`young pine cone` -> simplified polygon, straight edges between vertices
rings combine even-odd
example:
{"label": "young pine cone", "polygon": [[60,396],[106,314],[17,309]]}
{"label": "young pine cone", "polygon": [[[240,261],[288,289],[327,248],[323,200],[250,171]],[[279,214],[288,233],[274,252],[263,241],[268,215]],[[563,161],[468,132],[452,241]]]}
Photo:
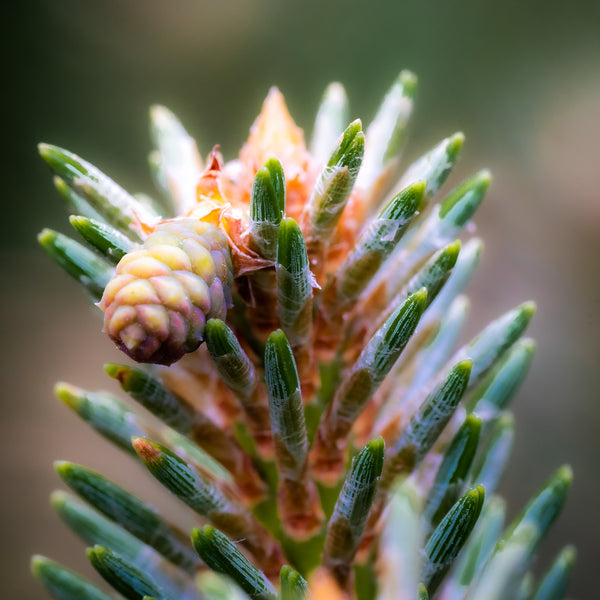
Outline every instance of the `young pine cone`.
{"label": "young pine cone", "polygon": [[117,346],[133,359],[139,362],[169,365],[178,360],[186,353],[192,352],[202,343],[206,320],[213,318],[224,319],[231,302],[232,266],[228,242],[224,233],[212,224],[189,218],[161,222],[146,239],[142,247],[125,255],[116,266],[116,274],[107,285],[99,305],[104,312],[104,329]]}

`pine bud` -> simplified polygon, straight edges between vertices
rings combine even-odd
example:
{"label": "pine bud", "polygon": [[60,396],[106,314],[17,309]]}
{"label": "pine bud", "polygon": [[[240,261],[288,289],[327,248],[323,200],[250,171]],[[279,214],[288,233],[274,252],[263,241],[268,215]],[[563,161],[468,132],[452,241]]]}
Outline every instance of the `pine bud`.
{"label": "pine bud", "polygon": [[104,329],[116,345],[136,361],[168,365],[178,360],[186,353],[193,352],[202,343],[206,320],[212,318],[224,318],[230,303],[230,289],[232,278],[232,264],[226,235],[214,226],[194,219],[182,218],[160,223],[146,240],[141,248],[125,255],[116,268],[116,274],[107,285],[99,305],[105,313]]}

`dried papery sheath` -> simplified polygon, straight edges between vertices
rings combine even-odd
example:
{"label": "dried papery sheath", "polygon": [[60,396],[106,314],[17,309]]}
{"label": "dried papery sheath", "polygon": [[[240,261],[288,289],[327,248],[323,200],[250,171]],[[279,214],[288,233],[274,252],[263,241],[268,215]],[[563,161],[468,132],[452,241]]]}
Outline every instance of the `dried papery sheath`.
{"label": "dried papery sheath", "polygon": [[112,600],[112,596],[107,595],[90,582],[74,572],[51,560],[41,555],[34,555],[31,561],[31,570],[33,574],[44,586],[53,598],[60,600]]}
{"label": "dried papery sheath", "polygon": [[201,529],[193,529],[191,535],[193,545],[197,553],[208,566],[216,572],[226,575],[231,579],[252,598],[259,600],[278,600],[278,595],[275,589],[264,574],[253,566],[248,560],[222,532],[210,526],[206,526]]}
{"label": "dried papery sheath", "polygon": [[384,441],[380,436],[367,444],[354,458],[348,475],[341,490],[328,526],[322,564],[331,570],[339,584],[343,587],[347,587],[351,573],[351,564],[363,534],[376,490],[377,483],[382,471],[384,455]]}
{"label": "dried papery sheath", "polygon": [[348,121],[348,99],[343,85],[335,81],[327,87],[318,109],[314,125],[312,138],[310,147],[311,153],[316,160],[320,162],[325,162],[328,158],[335,143],[338,138],[342,133]]}
{"label": "dried papery sheath", "polygon": [[311,596],[318,598],[327,598],[331,600],[347,600],[348,597],[336,582],[332,575],[325,568],[320,568],[310,577],[309,582],[311,592]]}

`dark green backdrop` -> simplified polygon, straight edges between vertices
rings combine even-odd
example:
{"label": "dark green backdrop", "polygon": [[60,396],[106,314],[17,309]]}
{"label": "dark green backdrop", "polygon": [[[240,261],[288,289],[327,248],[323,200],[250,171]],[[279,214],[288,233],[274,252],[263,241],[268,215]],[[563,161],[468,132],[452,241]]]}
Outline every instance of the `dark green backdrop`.
{"label": "dark green backdrop", "polygon": [[600,446],[598,391],[600,281],[597,263],[600,232],[600,6],[599,2],[434,0],[389,1],[179,0],[40,0],[36,2],[15,1],[2,4],[2,48],[2,212],[0,246],[3,274],[0,329],[3,353],[0,363],[3,387],[0,445],[1,582],[5,598],[44,598],[44,593],[28,575],[28,556],[35,550],[86,570],[81,547],[51,512],[46,497],[58,482],[50,463],[56,457],[85,463],[138,490],[151,490],[160,506],[170,502],[144,474],[132,476],[133,464],[106,446],[54,400],[50,389],[57,378],[92,387],[110,386],[101,374],[101,364],[117,355],[100,333],[100,322],[78,289],[36,249],[35,235],[44,225],[69,230],[47,172],[36,155],[35,144],[43,140],[70,148],[100,166],[131,191],[153,191],[146,169],[148,105],[164,102],[180,116],[205,151],[218,142],[228,158],[234,156],[269,86],[278,84],[299,124],[308,127],[325,84],[337,78],[347,86],[354,115],[369,120],[382,93],[402,67],[420,75],[418,107],[411,131],[410,158],[458,128],[467,134],[467,145],[453,182],[486,165],[495,173],[494,185],[476,221],[487,247],[482,270],[472,285],[471,334],[498,313],[531,296],[540,305],[531,332],[540,344],[532,373],[516,400],[517,436],[515,454],[503,485],[514,512],[560,463],[570,461],[577,476],[569,504],[548,540],[537,567],[542,569],[563,543],[574,542],[580,551],[571,595],[593,598],[594,570],[600,550],[598,457]]}

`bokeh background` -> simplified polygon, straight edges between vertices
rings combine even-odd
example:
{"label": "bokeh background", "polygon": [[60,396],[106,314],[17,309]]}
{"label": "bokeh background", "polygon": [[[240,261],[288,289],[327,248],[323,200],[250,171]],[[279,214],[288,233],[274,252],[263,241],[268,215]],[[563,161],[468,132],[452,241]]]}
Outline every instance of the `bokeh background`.
{"label": "bokeh background", "polygon": [[47,141],[72,149],[101,167],[129,190],[153,192],[146,166],[148,105],[163,102],[178,114],[205,152],[219,142],[226,157],[234,157],[270,85],[280,86],[298,123],[309,129],[324,86],[336,78],[346,84],[354,115],[368,121],[398,70],[408,67],[420,76],[420,90],[406,158],[411,159],[454,130],[464,130],[468,140],[450,186],[483,166],[491,168],[496,179],[475,223],[487,246],[482,267],[471,287],[473,310],[468,333],[473,334],[490,319],[525,299],[535,298],[539,309],[529,332],[540,342],[533,369],[515,402],[517,433],[515,454],[502,484],[513,515],[559,464],[570,462],[576,473],[569,504],[547,540],[536,566],[541,571],[564,543],[575,543],[580,551],[571,588],[572,597],[591,598],[597,589],[597,558],[600,554],[600,483],[599,336],[600,282],[598,262],[600,243],[600,2],[590,1],[372,0],[220,0],[107,0],[93,3],[76,0],[42,0],[2,3],[2,33],[1,256],[2,395],[0,449],[0,567],[3,596],[24,599],[46,597],[28,573],[29,554],[39,551],[89,573],[80,545],[51,512],[46,496],[58,483],[50,462],[59,457],[88,464],[168,507],[170,500],[127,458],[112,450],[54,399],[51,388],[57,378],[93,388],[112,388],[100,365],[118,355],[100,333],[100,319],[76,286],[42,255],[34,239],[42,226],[70,230],[48,173],[36,155],[36,142]]}

